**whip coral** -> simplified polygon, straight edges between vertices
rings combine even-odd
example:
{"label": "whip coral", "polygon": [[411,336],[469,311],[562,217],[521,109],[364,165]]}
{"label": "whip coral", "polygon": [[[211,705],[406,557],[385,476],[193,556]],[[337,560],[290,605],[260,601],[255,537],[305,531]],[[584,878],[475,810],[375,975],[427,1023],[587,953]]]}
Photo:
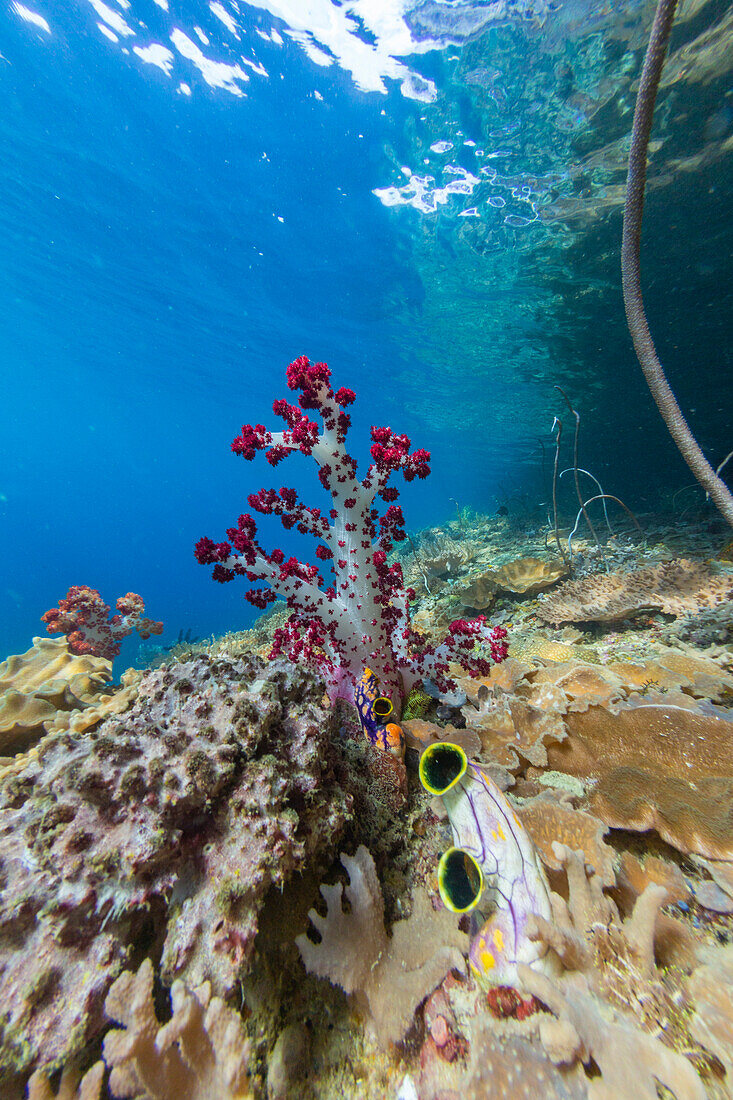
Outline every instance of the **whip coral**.
{"label": "whip coral", "polygon": [[[386,693],[397,700],[423,677],[430,677],[441,690],[451,690],[448,661],[458,661],[473,675],[486,675],[491,661],[475,652],[477,643],[485,643],[495,662],[506,657],[506,630],[488,627],[484,617],[451,622],[446,639],[436,647],[428,646],[409,625],[409,603],[415,592],[404,588],[401,565],[387,563],[394,544],[406,538],[397,489],[387,484],[392,473],[401,471],[406,481],[428,477],[430,454],[422,448],[411,451],[411,440],[387,427],[371,427],[371,463],[363,479],[357,478],[357,463],[344,446],[351,421],[346,409],[356,399],[352,389],[341,388],[334,392],[330,384],[331,372],[325,363],[312,364],[302,355],[287,368],[288,388],[301,392],[296,406],[283,399],[274,402],[273,411],[285,421],[285,431],[271,432],[262,424],[244,425],[231,450],[249,460],[262,450],[273,467],[295,450],[312,457],[319,467],[319,480],[333,502],[328,513],[301,503],[294,488],[262,489],[247,498],[254,513],[279,516],[284,528],[310,534],[321,540],[315,555],[332,569],[328,585],[317,568],[275,549],[268,554],[257,542],[257,524],[251,513],[240,515],[236,526],[227,530],[228,541],[217,543],[204,536],[195,547],[198,562],[213,565],[213,578],[222,583],[243,575],[251,582],[264,582],[269,586],[248,591],[247,600],[263,609],[280,594],[292,613],[287,625],[276,632],[273,655],[285,654],[292,660],[303,659],[319,668],[333,697],[353,698],[354,687],[368,664]],[[323,427],[308,418],[303,409],[318,412]],[[377,497],[387,505],[380,515]]]}

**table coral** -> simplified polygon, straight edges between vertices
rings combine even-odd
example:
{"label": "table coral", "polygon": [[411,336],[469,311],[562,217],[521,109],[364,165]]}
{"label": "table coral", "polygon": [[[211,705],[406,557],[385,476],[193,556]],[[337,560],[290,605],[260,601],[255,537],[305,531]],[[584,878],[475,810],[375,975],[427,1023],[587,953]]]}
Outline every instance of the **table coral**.
{"label": "table coral", "polygon": [[311,909],[308,916],[322,939],[315,944],[304,933],[295,940],[307,970],[333,982],[366,1005],[381,1041],[385,1044],[401,1040],[412,1023],[415,1010],[424,997],[435,988],[452,968],[465,970],[463,952],[468,950],[468,937],[458,930],[456,916],[446,910],[435,910],[425,892],[419,889],[412,897],[412,916],[393,925],[391,938],[385,933],[382,895],[373,859],[363,844],[352,858],[343,852],[340,858],[349,875],[349,882],[345,889],[350,911],[345,912],[342,903],[344,888],[340,883],[320,886],[327,906],[326,917]]}
{"label": "table coral", "polygon": [[567,574],[567,566],[561,560],[547,560],[529,556],[505,563],[493,575],[498,588],[520,595],[534,595],[550,587]]}
{"label": "table coral", "polygon": [[548,745],[548,756],[552,767],[582,778],[592,778],[597,781],[588,805],[609,826],[637,831],[656,829],[663,839],[684,853],[695,852],[713,859],[733,859],[733,822],[728,811],[733,793],[733,763],[731,759],[733,725],[718,716],[697,714],[677,707],[661,705],[639,706],[612,714],[596,706],[583,713],[567,714],[565,722],[569,736],[561,743]]}
{"label": "table coral", "polygon": [[601,573],[566,582],[550,596],[538,602],[536,612],[539,617],[555,626],[563,622],[619,621],[642,611],[658,609],[668,614],[678,616],[706,608],[712,608],[730,598],[733,588],[733,576],[713,574],[703,563],[680,559],[625,573]]}
{"label": "table coral", "polygon": [[588,664],[578,661],[555,664],[549,664],[533,673],[528,678],[532,686],[526,693],[529,699],[536,705],[541,706],[538,689],[542,684],[552,685],[565,696],[565,704],[562,708],[562,712],[586,711],[590,706],[599,706],[608,707],[622,699],[623,681],[615,672],[607,667]]}
{"label": "table coral", "polygon": [[167,974],[196,984],[209,979],[218,995],[227,994],[251,961],[259,909],[270,884],[281,885],[316,852],[330,853],[348,814],[347,801],[330,774],[331,713],[321,706],[322,688],[315,677],[279,661],[265,667],[255,658],[233,660],[199,657],[145,674],[137,700],[127,712],[79,735],[51,734],[24,770],[0,779],[0,996],[2,1023],[0,1071],[30,1069],[40,1060],[59,1065],[101,1028],[103,999],[114,977],[135,955],[139,944],[157,936],[163,944]]}

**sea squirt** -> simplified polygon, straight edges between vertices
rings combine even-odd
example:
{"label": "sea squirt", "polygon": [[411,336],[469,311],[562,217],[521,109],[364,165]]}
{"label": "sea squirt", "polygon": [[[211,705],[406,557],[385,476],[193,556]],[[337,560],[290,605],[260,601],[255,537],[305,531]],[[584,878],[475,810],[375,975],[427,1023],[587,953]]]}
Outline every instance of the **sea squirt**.
{"label": "sea squirt", "polygon": [[469,960],[472,970],[482,984],[518,986],[517,966],[524,963],[542,971],[553,968],[546,946],[526,938],[526,928],[529,917],[534,914],[552,921],[549,888],[534,845],[503,793],[479,765],[468,760],[463,748],[450,742],[436,742],[423,752],[420,762],[420,778],[426,790],[442,797],[452,828],[454,845],[443,854],[438,867],[438,883],[444,905],[456,912],[490,913],[471,942]]}

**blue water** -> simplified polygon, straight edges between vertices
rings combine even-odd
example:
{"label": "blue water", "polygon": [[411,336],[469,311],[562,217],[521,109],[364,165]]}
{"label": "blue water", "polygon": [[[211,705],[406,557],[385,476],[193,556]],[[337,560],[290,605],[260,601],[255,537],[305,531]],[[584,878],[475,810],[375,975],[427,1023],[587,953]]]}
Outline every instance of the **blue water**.
{"label": "blue water", "polygon": [[[433,477],[403,489],[408,530],[449,519],[457,503],[493,511],[512,492],[543,502],[539,440],[548,441],[561,381],[584,414],[585,459],[614,492],[625,491],[647,506],[690,481],[650,403],[625,331],[618,287],[619,202],[632,87],[652,9],[650,4],[508,3],[435,3],[259,0],[257,4],[29,0],[0,7],[0,366],[3,384],[0,479],[0,655],[23,651],[43,628],[39,617],[75,584],[91,584],[110,602],[129,589],[141,593],[151,616],[165,622],[164,644],[185,629],[201,636],[244,627],[255,614],[235,585],[217,586],[193,557],[193,544],[203,533],[220,539],[260,485],[295,485],[306,503],[321,503],[312,463],[296,455],[273,472],[262,458],[252,465],[230,454],[229,443],[244,422],[272,423],[271,401],[285,394],[284,367],[300,353],[331,364],[335,382],[357,390],[350,447],[363,460],[370,424],[389,424],[433,452]],[[730,384],[731,60],[699,44],[725,34],[730,6],[711,2],[676,27],[669,72],[688,66],[662,93],[657,120],[663,143],[650,196],[645,260],[653,322],[702,442],[718,462],[731,447]],[[297,545],[263,524],[263,545]]]}

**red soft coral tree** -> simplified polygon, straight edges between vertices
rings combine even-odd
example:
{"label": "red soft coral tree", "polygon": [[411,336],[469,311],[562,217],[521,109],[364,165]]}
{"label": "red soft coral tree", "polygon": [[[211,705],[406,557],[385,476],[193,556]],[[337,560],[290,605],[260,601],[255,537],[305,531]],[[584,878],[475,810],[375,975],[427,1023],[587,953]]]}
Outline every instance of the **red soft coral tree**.
{"label": "red soft coral tree", "polygon": [[144,617],[144,602],[140,596],[131,592],[115,601],[118,613],[109,619],[110,608],[103,600],[98,591],[87,586],[72,586],[56,608],[52,608],[41,617],[46,624],[48,633],[62,633],[67,635],[68,647],[71,652],[78,655],[88,654],[113,660],[120,652],[120,640],[136,630],[143,639],[163,632],[163,624]]}
{"label": "red soft coral tree", "polygon": [[[272,656],[283,653],[317,666],[326,679],[331,697],[353,698],[354,687],[368,665],[395,702],[418,681],[429,676],[442,691],[456,687],[447,674],[450,659],[459,662],[474,676],[488,673],[491,661],[506,657],[505,629],[488,627],[484,617],[453,622],[443,643],[431,648],[409,625],[409,603],[415,592],[404,588],[401,566],[387,562],[394,543],[405,538],[403,513],[395,502],[399,491],[386,483],[399,470],[407,481],[428,477],[430,454],[421,448],[411,452],[411,440],[387,427],[372,427],[371,463],[362,481],[357,478],[357,463],[344,446],[351,421],[346,409],[356,398],[350,389],[331,389],[329,366],[300,357],[287,368],[288,388],[301,392],[296,406],[281,398],[273,404],[273,412],[285,421],[285,431],[271,432],[262,425],[244,425],[231,450],[249,460],[262,450],[273,467],[295,450],[314,458],[319,468],[318,478],[331,497],[332,506],[327,514],[301,503],[294,488],[262,489],[247,498],[252,511],[279,516],[284,528],[314,535],[320,540],[315,555],[331,566],[328,584],[316,566],[305,564],[277,549],[268,553],[258,544],[256,520],[246,512],[227,533],[229,541],[216,543],[206,536],[197,543],[195,553],[199,563],[214,565],[213,578],[221,583],[243,575],[251,582],[265,582],[268,587],[251,590],[245,596],[261,609],[281,595],[293,613],[286,626],[276,632]],[[320,415],[321,427],[303,411],[312,409]],[[382,511],[375,506],[378,497],[388,506]]]}

